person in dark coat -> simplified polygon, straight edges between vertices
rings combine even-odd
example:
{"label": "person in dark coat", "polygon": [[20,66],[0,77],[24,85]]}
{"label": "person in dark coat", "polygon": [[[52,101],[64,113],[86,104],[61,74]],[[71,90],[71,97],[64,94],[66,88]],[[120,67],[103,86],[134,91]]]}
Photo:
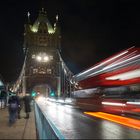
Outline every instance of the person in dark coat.
{"label": "person in dark coat", "polygon": [[13,95],[9,98],[8,102],[9,106],[8,104],[9,118],[9,124],[11,127],[11,123],[12,125],[16,120],[18,108],[20,106],[19,101],[16,95],[17,94]]}
{"label": "person in dark coat", "polygon": [[22,118],[21,117],[20,113],[23,106],[23,102],[22,97],[18,96],[18,98],[20,106],[18,108],[18,113],[17,111],[18,115],[18,119]]}
{"label": "person in dark coat", "polygon": [[31,100],[31,96],[28,94],[26,94],[23,99],[24,103],[24,107],[26,115],[25,119],[28,119],[29,118],[29,114],[31,111],[31,104],[30,106]]}

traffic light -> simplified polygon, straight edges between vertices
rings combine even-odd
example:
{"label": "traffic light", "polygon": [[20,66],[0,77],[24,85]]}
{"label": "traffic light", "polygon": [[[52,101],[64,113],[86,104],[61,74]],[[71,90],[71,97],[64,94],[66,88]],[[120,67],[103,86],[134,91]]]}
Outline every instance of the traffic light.
{"label": "traffic light", "polygon": [[51,97],[54,97],[55,96],[55,92],[53,91],[51,91],[50,94]]}
{"label": "traffic light", "polygon": [[38,94],[34,91],[32,91],[31,96],[34,97]]}

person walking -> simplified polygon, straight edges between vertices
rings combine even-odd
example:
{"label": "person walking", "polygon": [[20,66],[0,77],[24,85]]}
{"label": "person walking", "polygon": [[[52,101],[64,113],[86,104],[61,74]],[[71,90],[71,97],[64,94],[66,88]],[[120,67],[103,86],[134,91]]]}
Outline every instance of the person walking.
{"label": "person walking", "polygon": [[23,105],[22,101],[23,103],[22,99],[23,100],[21,96],[17,96],[19,102],[19,106],[17,111],[17,115],[18,119],[21,119],[21,115],[20,114],[22,113],[20,113],[23,106]]}
{"label": "person walking", "polygon": [[28,94],[26,94],[23,99],[24,103],[24,107],[26,115],[25,119],[28,119],[29,118],[29,114],[31,111],[31,104],[30,106],[31,100],[31,96]]}
{"label": "person walking", "polygon": [[12,95],[9,99],[8,104],[9,118],[9,126],[10,126],[16,121],[18,108],[20,107],[19,101],[15,93],[14,95]]}

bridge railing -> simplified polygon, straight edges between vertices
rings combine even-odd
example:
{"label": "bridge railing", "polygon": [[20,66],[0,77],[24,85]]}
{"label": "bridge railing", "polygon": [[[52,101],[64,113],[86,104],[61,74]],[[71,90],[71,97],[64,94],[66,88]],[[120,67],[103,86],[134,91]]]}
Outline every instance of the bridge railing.
{"label": "bridge railing", "polygon": [[36,101],[35,103],[35,117],[37,132],[38,139],[64,139],[64,138],[60,133],[56,127],[48,117],[39,106]]}

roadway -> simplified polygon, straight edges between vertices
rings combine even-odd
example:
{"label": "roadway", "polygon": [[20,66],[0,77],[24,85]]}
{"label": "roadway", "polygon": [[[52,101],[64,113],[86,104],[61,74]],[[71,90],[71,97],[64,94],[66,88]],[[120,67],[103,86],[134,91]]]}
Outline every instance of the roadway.
{"label": "roadway", "polygon": [[67,139],[139,139],[140,137],[140,130],[136,129],[113,122],[95,117],[87,115],[84,112],[87,110],[81,110],[76,107],[68,105],[52,102],[45,100],[47,99],[43,99],[41,100],[37,100],[38,105],[39,105],[42,110],[57,128],[63,136]]}

